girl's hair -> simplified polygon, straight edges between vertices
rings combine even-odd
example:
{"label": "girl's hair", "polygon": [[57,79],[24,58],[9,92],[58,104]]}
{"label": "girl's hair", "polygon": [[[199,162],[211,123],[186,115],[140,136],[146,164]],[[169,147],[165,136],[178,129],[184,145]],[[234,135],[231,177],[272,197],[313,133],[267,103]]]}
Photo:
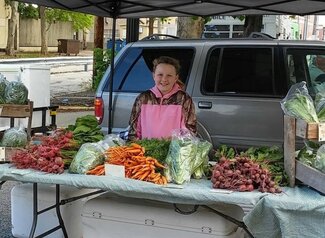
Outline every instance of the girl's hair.
{"label": "girl's hair", "polygon": [[169,64],[175,67],[176,71],[176,74],[179,75],[180,73],[180,64],[178,60],[174,58],[167,56],[160,56],[160,57],[155,59],[153,62],[153,72],[155,72],[157,65],[162,64]]}

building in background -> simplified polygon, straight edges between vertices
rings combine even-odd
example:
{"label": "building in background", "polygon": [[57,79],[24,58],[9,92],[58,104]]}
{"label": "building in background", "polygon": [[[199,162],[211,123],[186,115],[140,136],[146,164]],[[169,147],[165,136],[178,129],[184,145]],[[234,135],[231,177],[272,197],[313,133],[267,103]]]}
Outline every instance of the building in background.
{"label": "building in background", "polygon": [[10,19],[11,15],[10,7],[5,5],[5,0],[0,0],[0,49],[5,49],[7,45],[7,34],[6,34],[8,31],[8,20]]}
{"label": "building in background", "polygon": [[[304,39],[317,39],[316,28],[317,30],[317,16],[307,16],[303,17],[299,16],[279,15],[264,15],[263,18],[262,28],[261,32],[265,33],[275,38],[282,39],[289,39],[293,40]],[[244,28],[244,20],[242,21],[237,18],[230,16],[214,16],[210,22],[206,23],[204,32],[202,38],[235,38],[242,37],[243,32]]]}
{"label": "building in background", "polygon": [[[170,17],[166,18],[155,18],[153,28],[153,33],[155,34],[159,34],[176,35],[177,31],[177,18],[175,17]],[[126,37],[126,29],[127,31],[126,23],[126,19],[117,19],[116,24],[116,32],[115,34],[117,39],[125,39]],[[140,40],[145,37],[149,35],[149,18],[140,18],[139,33],[139,38]],[[104,27],[104,44],[111,39],[112,35],[112,19],[110,18],[105,18]],[[89,40],[93,39],[93,36],[94,32],[90,30],[89,36]]]}
{"label": "building in background", "polygon": [[[275,38],[297,40],[301,39],[314,40],[324,40],[325,23],[318,23],[319,16],[304,16],[264,15],[263,22],[262,32],[266,33]],[[230,16],[214,16],[212,20],[205,25],[205,29],[202,38],[236,38],[242,36],[244,28],[244,22]],[[92,49],[94,40],[94,30],[93,28],[88,31],[73,32],[70,25],[66,23],[52,24],[49,30],[49,51],[57,52],[57,39],[77,39],[82,40],[82,48]],[[21,51],[38,51],[40,48],[40,39],[34,39],[40,35],[40,26],[25,22],[28,21],[19,21],[18,26],[18,30],[17,45]],[[11,16],[11,12],[10,7],[5,5],[5,0],[0,0],[0,50],[2,51],[6,48],[8,31],[8,22]],[[153,28],[153,34],[177,35],[177,17],[169,17],[167,18],[155,18]],[[108,43],[112,36],[112,18],[105,18],[104,27],[104,49]],[[126,37],[126,19],[117,19],[116,32],[116,38],[124,40]],[[149,18],[140,18],[139,40],[149,35]],[[25,37],[25,33],[27,34],[33,30],[35,37]]]}

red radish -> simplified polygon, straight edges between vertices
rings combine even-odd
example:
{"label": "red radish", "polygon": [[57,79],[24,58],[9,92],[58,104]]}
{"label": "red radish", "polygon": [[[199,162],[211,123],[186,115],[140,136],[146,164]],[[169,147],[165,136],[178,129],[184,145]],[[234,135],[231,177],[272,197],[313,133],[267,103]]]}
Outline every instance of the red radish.
{"label": "red radish", "polygon": [[224,188],[239,191],[252,191],[257,188],[259,191],[264,192],[276,193],[281,192],[280,188],[276,187],[275,183],[271,178],[271,173],[266,169],[261,168],[261,166],[247,157],[241,156],[237,156],[233,159],[222,158],[214,167],[211,180],[214,188]]}

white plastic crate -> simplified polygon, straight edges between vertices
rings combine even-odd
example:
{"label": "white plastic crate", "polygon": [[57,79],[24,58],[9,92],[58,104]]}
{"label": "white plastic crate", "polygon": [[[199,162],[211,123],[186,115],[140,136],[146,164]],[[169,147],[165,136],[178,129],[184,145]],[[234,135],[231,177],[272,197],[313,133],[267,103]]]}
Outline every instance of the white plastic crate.
{"label": "white plastic crate", "polygon": [[[187,238],[208,238],[206,237],[240,238],[244,237],[244,231],[233,223],[208,210],[201,207],[195,212],[189,215],[184,215],[176,212],[172,204],[149,200],[119,197],[105,194],[93,199],[88,200],[84,205],[82,214],[83,238],[108,238],[145,238],[149,237],[162,238],[168,237]],[[239,220],[241,220],[244,214],[242,209],[239,206],[222,204],[213,207],[221,212]],[[181,209],[188,210],[194,207],[191,205],[179,205]]]}
{"label": "white plastic crate", "polygon": [[[32,196],[33,190],[32,188],[33,184],[26,184],[16,185],[11,192],[11,207],[12,233],[14,237],[22,238],[29,237],[33,219],[33,205]],[[83,198],[67,204],[60,206],[61,213],[69,238],[82,238],[81,213],[83,205],[89,198]],[[55,204],[55,185],[38,184],[38,210],[48,207]],[[55,209],[53,209],[39,215],[35,235],[36,236],[58,225],[59,225]],[[70,186],[60,186],[60,198],[63,199],[72,197],[95,191],[90,189],[80,189]],[[64,238],[61,228],[53,233],[47,236],[49,238]]]}
{"label": "white plastic crate", "polygon": [[[8,81],[15,81],[20,80],[25,85],[28,90],[28,99],[34,102],[34,108],[41,107],[46,107],[50,106],[50,67],[46,65],[34,65],[8,64],[0,65],[0,73],[5,76]],[[38,111],[33,113],[32,127],[38,127],[42,125],[42,111]],[[0,126],[1,130],[8,128],[10,121],[5,118],[0,118]],[[27,119],[15,119],[15,123],[16,127],[20,122],[27,128]],[[46,125],[50,124],[51,120],[49,113],[47,113],[46,120]]]}

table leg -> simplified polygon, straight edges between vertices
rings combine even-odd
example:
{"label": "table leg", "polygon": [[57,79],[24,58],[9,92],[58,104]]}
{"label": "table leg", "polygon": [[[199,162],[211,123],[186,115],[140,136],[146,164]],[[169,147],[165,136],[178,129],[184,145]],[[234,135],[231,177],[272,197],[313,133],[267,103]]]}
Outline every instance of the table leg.
{"label": "table leg", "polygon": [[29,238],[33,238],[36,228],[38,216],[38,196],[37,187],[37,183],[33,183],[33,220],[31,229],[30,233]]}
{"label": "table leg", "polygon": [[65,227],[64,222],[61,215],[60,206],[60,186],[58,183],[56,186],[56,211],[59,222],[61,228],[65,238],[68,238],[68,235]]}
{"label": "table leg", "polygon": [[34,237],[38,219],[38,215],[39,215],[50,210],[55,208],[56,210],[57,217],[59,222],[59,225],[37,236],[36,238],[41,238],[46,236],[50,234],[59,229],[61,229],[65,238],[69,238],[61,215],[60,208],[61,203],[60,198],[60,185],[56,184],[56,199],[55,204],[39,211],[38,210],[38,190],[37,183],[33,183],[33,221],[30,233],[29,238],[33,238]]}
{"label": "table leg", "polygon": [[240,227],[247,233],[248,237],[253,238],[254,238],[254,237],[248,229],[245,223],[234,218],[220,212],[206,205],[200,205],[203,207],[211,211],[228,220],[232,222]]}

